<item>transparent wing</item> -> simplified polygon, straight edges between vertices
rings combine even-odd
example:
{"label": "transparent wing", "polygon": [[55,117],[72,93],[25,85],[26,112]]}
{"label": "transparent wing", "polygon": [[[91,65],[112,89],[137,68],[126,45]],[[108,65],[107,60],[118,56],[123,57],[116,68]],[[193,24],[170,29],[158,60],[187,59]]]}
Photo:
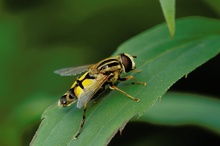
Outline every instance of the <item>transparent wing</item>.
{"label": "transparent wing", "polygon": [[91,99],[108,79],[108,76],[101,74],[99,74],[95,80],[94,78],[94,82],[88,86],[89,87],[84,88],[84,92],[82,93],[78,99],[77,103],[77,107],[80,108],[82,107],[90,101]]}
{"label": "transparent wing", "polygon": [[95,64],[90,64],[88,65],[81,66],[75,67],[73,67],[65,68],[54,71],[54,73],[58,74],[62,76],[71,76],[79,74],[86,71]]}

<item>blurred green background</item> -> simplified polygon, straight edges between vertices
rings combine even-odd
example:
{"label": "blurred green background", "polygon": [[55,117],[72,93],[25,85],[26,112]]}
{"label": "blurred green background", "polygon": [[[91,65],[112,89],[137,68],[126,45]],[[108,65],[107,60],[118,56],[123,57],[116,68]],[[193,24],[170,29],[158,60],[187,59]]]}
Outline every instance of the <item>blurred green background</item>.
{"label": "blurred green background", "polygon": [[[0,76],[1,80],[0,84],[1,96],[0,109],[1,117],[0,133],[1,138],[0,145],[28,145],[32,138],[40,122],[40,116],[47,107],[57,101],[62,94],[69,88],[76,77],[60,77],[52,72],[56,69],[93,63],[111,55],[121,43],[141,32],[165,21],[158,0],[124,0],[118,1],[114,0],[108,1],[101,1],[95,0],[91,1],[45,0],[32,1],[24,0],[0,0],[0,61],[1,69]],[[214,86],[213,83],[219,83],[220,79],[216,77],[220,74],[219,67],[220,56],[219,55],[189,75],[188,79],[182,79],[171,88],[172,90],[187,91],[218,96],[220,95],[219,87]],[[216,7],[215,2],[219,4],[219,1],[197,0],[193,1],[187,0],[178,0],[176,3],[176,18],[191,16],[200,16],[220,19],[220,12]],[[145,124],[139,126],[148,129],[156,131],[162,128]],[[193,129],[193,134],[202,131],[195,128],[186,127],[186,131]],[[132,129],[132,124],[129,124],[125,129]],[[120,141],[116,136],[113,142]],[[210,134],[206,131],[203,131],[205,136]],[[175,129],[169,129],[175,133]],[[162,131],[168,130],[163,128]]]}

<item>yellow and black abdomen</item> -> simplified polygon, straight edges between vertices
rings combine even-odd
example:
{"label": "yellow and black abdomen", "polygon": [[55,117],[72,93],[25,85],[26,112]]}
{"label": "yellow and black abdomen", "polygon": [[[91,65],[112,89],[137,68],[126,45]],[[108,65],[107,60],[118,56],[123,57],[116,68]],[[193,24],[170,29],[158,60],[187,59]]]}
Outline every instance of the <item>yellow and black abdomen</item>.
{"label": "yellow and black abdomen", "polygon": [[87,71],[86,73],[77,79],[72,86],[70,90],[72,90],[73,95],[78,98],[80,98],[81,94],[83,94],[85,90],[86,87],[87,89],[87,87],[92,85],[95,79],[95,77],[92,77]]}
{"label": "yellow and black abdomen", "polygon": [[65,93],[60,99],[58,103],[59,106],[63,107],[68,106],[74,103],[78,100],[77,105],[77,107],[81,108],[83,105],[87,103],[90,99],[94,97],[94,95],[98,95],[95,93],[101,88],[104,83],[105,82],[100,82],[100,79],[105,78],[104,75],[99,75],[98,78],[93,76],[88,73],[90,72],[87,72],[84,74],[75,81],[71,87],[70,90]]}

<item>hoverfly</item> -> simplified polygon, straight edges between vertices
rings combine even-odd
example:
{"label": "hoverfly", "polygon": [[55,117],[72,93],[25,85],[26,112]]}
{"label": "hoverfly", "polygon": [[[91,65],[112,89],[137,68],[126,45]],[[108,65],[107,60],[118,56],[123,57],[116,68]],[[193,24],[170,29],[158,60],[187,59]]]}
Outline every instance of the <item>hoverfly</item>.
{"label": "hoverfly", "polygon": [[122,53],[114,57],[110,57],[103,60],[95,64],[86,65],[78,67],[73,67],[56,70],[55,73],[59,74],[62,76],[69,76],[79,74],[83,72],[86,72],[80,77],[78,77],[69,90],[59,99],[58,104],[59,107],[64,107],[69,106],[75,102],[77,101],[77,105],[75,105],[79,108],[84,108],[83,115],[80,125],[79,129],[74,138],[75,140],[79,136],[82,130],[83,126],[85,122],[86,114],[87,103],[92,99],[96,98],[99,94],[103,92],[107,86],[112,90],[116,90],[122,93],[133,100],[134,100],[139,103],[140,99],[139,98],[135,98],[128,94],[124,91],[118,88],[114,85],[115,82],[120,81],[124,81],[132,79],[134,79],[134,83],[136,83],[146,85],[146,83],[144,82],[138,82],[136,78],[135,77],[131,75],[126,77],[121,77],[122,72],[126,73],[132,71],[136,68],[135,64],[134,59],[137,56],[132,56],[126,53]]}

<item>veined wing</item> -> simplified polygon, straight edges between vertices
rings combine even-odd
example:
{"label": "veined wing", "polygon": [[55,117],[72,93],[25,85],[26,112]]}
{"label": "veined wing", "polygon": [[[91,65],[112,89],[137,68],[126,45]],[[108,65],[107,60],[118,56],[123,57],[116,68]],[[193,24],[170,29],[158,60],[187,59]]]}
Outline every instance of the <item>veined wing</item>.
{"label": "veined wing", "polygon": [[75,67],[73,67],[65,68],[54,71],[54,73],[58,74],[62,76],[71,76],[79,74],[86,71],[95,64],[88,64],[90,65],[86,65]]}
{"label": "veined wing", "polygon": [[88,87],[84,88],[84,92],[82,93],[78,99],[77,103],[77,107],[80,108],[82,107],[90,101],[91,99],[97,92],[108,79],[109,77],[105,75],[101,74],[99,74],[96,79],[93,79],[93,81]]}

